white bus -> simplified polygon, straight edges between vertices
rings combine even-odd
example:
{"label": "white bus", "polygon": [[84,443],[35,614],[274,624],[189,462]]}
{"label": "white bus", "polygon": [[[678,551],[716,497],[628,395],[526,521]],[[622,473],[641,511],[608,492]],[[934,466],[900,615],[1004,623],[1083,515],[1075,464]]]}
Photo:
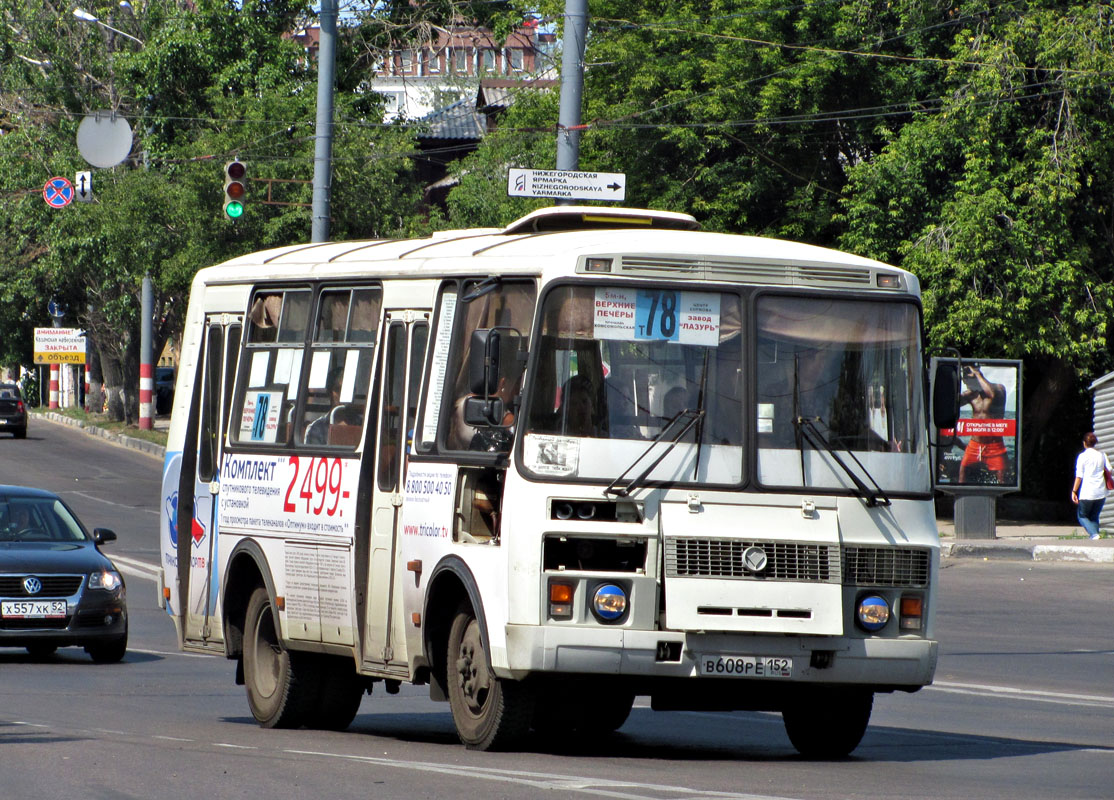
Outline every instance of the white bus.
{"label": "white bus", "polygon": [[[345,729],[376,682],[392,693],[404,682],[428,685],[433,700],[448,700],[459,737],[470,749],[513,748],[532,729],[549,736],[599,735],[623,725],[637,696],[649,697],[652,709],[779,710],[792,744],[803,754],[825,758],[850,753],[865,733],[876,692],[915,691],[932,681],[938,653],[933,629],[939,556],[929,452],[929,388],[917,278],[900,268],[819,247],[752,237],[699,232],[692,216],[664,212],[567,206],[537,211],[504,228],[440,232],[426,239],[309,244],[246,255],[198,272],[191,291],[164,470],[161,532],[162,596],[183,648],[233,658],[253,716],[264,726]],[[954,424],[955,370],[939,379],[938,425]]]}

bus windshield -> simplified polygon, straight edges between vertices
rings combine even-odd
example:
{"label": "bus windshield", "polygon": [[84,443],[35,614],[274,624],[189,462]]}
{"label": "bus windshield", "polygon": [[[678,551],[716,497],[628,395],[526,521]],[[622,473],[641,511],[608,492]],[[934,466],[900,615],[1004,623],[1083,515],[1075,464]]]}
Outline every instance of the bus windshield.
{"label": "bus windshield", "polygon": [[524,440],[523,463],[533,474],[611,481],[644,455],[637,472],[664,456],[646,476],[646,481],[736,484],[742,480],[742,363],[740,298],[732,293],[623,286],[561,286],[548,293],[542,306],[541,336],[532,350],[531,388]]}
{"label": "bus windshield", "polygon": [[854,485],[853,471],[863,483],[891,492],[925,492],[931,487],[926,446],[918,309],[912,303],[766,295],[757,301],[757,415],[758,481],[766,485],[847,489]]}

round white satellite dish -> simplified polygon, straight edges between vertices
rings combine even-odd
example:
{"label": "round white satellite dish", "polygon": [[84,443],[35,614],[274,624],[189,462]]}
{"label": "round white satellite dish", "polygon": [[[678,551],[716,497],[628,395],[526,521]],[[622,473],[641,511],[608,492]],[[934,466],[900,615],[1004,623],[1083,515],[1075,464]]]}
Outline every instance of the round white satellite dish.
{"label": "round white satellite dish", "polygon": [[91,165],[104,168],[115,166],[123,161],[131,151],[133,138],[131,128],[126,119],[106,111],[86,115],[79,126],[77,133],[77,143],[80,154]]}

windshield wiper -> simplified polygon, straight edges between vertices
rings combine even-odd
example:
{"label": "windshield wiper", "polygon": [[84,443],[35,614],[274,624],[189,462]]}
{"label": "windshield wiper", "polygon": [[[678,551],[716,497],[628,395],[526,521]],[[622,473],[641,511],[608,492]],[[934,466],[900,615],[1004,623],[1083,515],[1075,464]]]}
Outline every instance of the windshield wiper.
{"label": "windshield wiper", "polygon": [[[694,410],[686,408],[672,417],[658,435],[654,438],[643,452],[613,481],[603,490],[605,494],[614,494],[618,497],[627,497],[636,488],[642,484],[645,479],[672,450],[676,444],[696,423],[704,418],[705,414],[703,409]],[[645,470],[622,487],[618,486],[623,480],[664,438],[675,425],[684,418],[688,418],[687,422],[669,442],[662,452]]]}
{"label": "windshield wiper", "polygon": [[815,421],[823,422],[819,417],[809,417],[797,416],[795,420],[799,437],[803,437],[814,449],[826,451],[843,470],[855,485],[858,494],[868,507],[879,505],[891,505],[891,501],[878,483],[849,448],[845,451],[874,486],[873,490],[868,487],[856,473],[835,451],[828,439],[816,426]]}

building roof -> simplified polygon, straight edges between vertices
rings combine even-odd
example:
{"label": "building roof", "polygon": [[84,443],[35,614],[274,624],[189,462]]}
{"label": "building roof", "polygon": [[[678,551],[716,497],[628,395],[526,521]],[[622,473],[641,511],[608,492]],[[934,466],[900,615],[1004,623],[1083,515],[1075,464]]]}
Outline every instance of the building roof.
{"label": "building roof", "polygon": [[486,129],[484,118],[476,111],[476,99],[470,97],[458,101],[448,106],[431,112],[418,120],[419,139],[452,140],[478,140],[482,138]]}

